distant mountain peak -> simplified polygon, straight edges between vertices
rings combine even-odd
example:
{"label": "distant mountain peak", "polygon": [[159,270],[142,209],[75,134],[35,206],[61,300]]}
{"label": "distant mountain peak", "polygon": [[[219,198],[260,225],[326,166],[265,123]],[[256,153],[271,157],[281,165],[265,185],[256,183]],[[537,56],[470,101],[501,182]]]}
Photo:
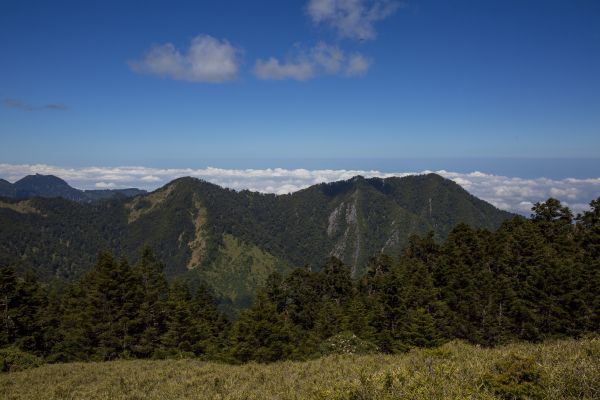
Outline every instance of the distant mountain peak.
{"label": "distant mountain peak", "polygon": [[32,175],[28,175],[15,182],[15,185],[34,184],[46,184],[65,185],[70,187],[67,182],[60,178],[56,176],[52,175],[46,175],[37,173]]}
{"label": "distant mountain peak", "polygon": [[0,197],[4,197],[22,199],[27,199],[35,197],[50,198],[60,197],[69,200],[80,202],[87,202],[105,199],[118,196],[130,197],[145,193],[145,190],[135,189],[95,190],[81,190],[71,187],[65,180],[53,175],[46,175],[37,173],[35,174],[26,176],[12,184],[6,180],[0,179]]}

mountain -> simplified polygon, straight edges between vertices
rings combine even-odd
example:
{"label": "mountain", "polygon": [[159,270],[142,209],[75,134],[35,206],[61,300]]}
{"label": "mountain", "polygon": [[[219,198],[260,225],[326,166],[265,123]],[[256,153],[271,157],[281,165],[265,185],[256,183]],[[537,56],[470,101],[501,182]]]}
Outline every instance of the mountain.
{"label": "mountain", "polygon": [[15,197],[15,190],[12,184],[4,179],[0,179],[0,197],[6,197],[11,198]]}
{"label": "mountain", "polygon": [[457,223],[463,222],[479,228],[495,229],[505,220],[513,216],[471,195],[456,183],[434,174],[385,179],[356,177],[345,181],[321,184],[287,195],[262,194],[245,190],[238,192],[193,178],[180,178],[151,193],[129,198],[115,197],[99,202],[74,202],[60,197],[0,201],[0,265],[14,265],[20,269],[31,269],[46,279],[73,279],[89,269],[99,249],[108,249],[134,260],[144,245],[150,245],[164,262],[168,276],[182,276],[207,282],[223,301],[237,307],[248,304],[257,286],[261,285],[269,274],[276,271],[284,273],[295,267],[307,265],[318,269],[328,257],[333,255],[350,265],[354,276],[360,276],[365,270],[370,257],[380,253],[398,254],[406,244],[410,235],[433,232],[436,239],[443,240]]}
{"label": "mountain", "polygon": [[101,200],[117,196],[131,197],[146,193],[146,191],[138,189],[93,190],[81,190],[73,188],[65,181],[53,175],[46,175],[36,174],[27,176],[12,184],[5,180],[0,180],[0,197],[23,199],[28,199],[34,197],[40,197],[51,198],[60,197],[69,200],[80,202],[88,202]]}

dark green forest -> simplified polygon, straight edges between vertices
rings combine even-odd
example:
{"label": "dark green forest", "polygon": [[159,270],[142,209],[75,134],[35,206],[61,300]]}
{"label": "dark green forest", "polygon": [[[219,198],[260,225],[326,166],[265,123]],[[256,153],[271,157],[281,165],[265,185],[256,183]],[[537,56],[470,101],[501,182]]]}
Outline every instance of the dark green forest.
{"label": "dark green forest", "polygon": [[600,332],[600,202],[600,197],[590,203],[590,210],[576,217],[556,199],[534,205],[531,218],[515,217],[506,221],[495,231],[457,224],[442,243],[432,234],[411,236],[403,250],[395,257],[383,254],[370,260],[366,273],[354,278],[349,267],[333,256],[321,268],[299,267],[286,274],[272,273],[251,304],[236,320],[229,320],[217,309],[217,302],[208,286],[183,278],[167,281],[163,265],[150,248],[144,248],[135,264],[108,252],[99,252],[95,266],[77,280],[59,288],[40,281],[33,275],[4,266],[0,270],[1,316],[0,347],[9,347],[33,354],[49,362],[135,358],[197,357],[232,362],[270,362],[283,359],[305,359],[337,351],[347,342],[353,342],[360,351],[404,352],[414,347],[433,347],[455,338],[486,346],[492,346],[514,341],[539,341],[551,338],[573,337]]}
{"label": "dark green forest", "polygon": [[182,278],[205,282],[219,303],[219,308],[232,317],[251,305],[258,287],[264,286],[270,274],[276,272],[286,275],[297,266],[309,265],[318,271],[329,256],[336,256],[349,267],[353,278],[364,276],[371,256],[383,253],[397,256],[407,244],[411,235],[423,236],[433,231],[435,241],[442,242],[457,223],[465,223],[473,227],[494,230],[513,215],[473,196],[454,182],[434,174],[381,179],[356,177],[349,180],[315,185],[288,195],[264,194],[245,190],[239,192],[193,178],[179,178],[152,192],[129,198],[121,196],[91,202],[69,200],[69,194],[76,190],[57,177],[34,175],[21,180],[43,197],[21,198],[0,198],[0,266],[13,266],[20,276],[29,271],[42,281],[56,285],[78,280],[92,268],[100,251],[110,252],[134,265],[145,247],[149,246],[164,266],[163,270],[168,280]]}
{"label": "dark green forest", "polygon": [[[409,235],[434,232],[436,240],[444,240],[454,225],[461,222],[480,228],[495,229],[505,220],[514,216],[471,195],[456,183],[434,174],[385,179],[356,177],[349,180],[315,185],[288,195],[264,194],[245,190],[238,192],[193,178],[180,178],[151,193],[131,198],[119,197],[93,202],[73,202],[68,195],[53,198],[37,197],[26,200],[11,198],[0,199],[0,265],[13,265],[20,272],[32,270],[43,280],[72,280],[78,278],[91,268],[99,251],[106,250],[127,258],[133,264],[145,245],[149,245],[165,265],[165,272],[169,278],[215,267],[223,256],[225,237],[230,235],[276,258],[278,266],[311,264],[316,269],[332,253],[361,275],[371,256],[382,251],[397,253],[406,245]],[[37,182],[36,187],[48,185],[49,177],[30,176],[27,180]],[[44,192],[48,195],[64,192],[61,185]],[[195,257],[193,242],[203,243]]]}

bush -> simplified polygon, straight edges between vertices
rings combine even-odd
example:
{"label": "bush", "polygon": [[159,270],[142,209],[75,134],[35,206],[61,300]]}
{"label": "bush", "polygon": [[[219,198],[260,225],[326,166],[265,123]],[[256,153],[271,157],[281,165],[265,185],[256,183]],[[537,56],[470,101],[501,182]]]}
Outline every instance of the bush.
{"label": "bush", "polygon": [[496,363],[495,367],[493,372],[484,376],[483,380],[485,385],[502,398],[508,400],[531,400],[544,398],[544,393],[541,381],[542,375],[541,370],[533,358],[518,355],[513,353]]}
{"label": "bush", "polygon": [[0,372],[15,372],[37,367],[43,364],[43,360],[35,355],[21,351],[20,349],[13,347],[0,349]]}
{"label": "bush", "polygon": [[343,332],[327,339],[320,347],[320,353],[324,355],[333,354],[369,354],[378,352],[378,349],[376,345],[368,341],[361,339],[351,332]]}

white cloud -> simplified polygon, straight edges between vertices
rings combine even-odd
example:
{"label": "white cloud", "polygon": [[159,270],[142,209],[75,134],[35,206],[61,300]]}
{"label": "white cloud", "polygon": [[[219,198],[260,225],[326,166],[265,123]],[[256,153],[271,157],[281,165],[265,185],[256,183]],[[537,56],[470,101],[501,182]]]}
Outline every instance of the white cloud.
{"label": "white cloud", "polygon": [[289,61],[282,64],[279,60],[272,57],[265,61],[260,59],[256,61],[254,70],[255,74],[259,79],[268,80],[277,80],[292,79],[301,81],[313,78],[315,74],[314,67],[310,62],[304,61]]}
{"label": "white cloud", "polygon": [[354,76],[363,75],[367,72],[370,67],[372,63],[371,61],[360,54],[356,53],[350,56],[348,60],[348,64],[345,71],[346,75],[350,76]]}
{"label": "white cloud", "polygon": [[358,53],[347,54],[337,46],[327,44],[323,42],[319,42],[313,47],[307,50],[303,49],[297,47],[292,55],[288,56],[284,62],[272,57],[265,61],[258,59],[255,64],[254,73],[259,79],[268,80],[275,80],[292,79],[302,81],[314,78],[318,75],[332,75],[355,76],[366,74],[372,62],[364,56]]}
{"label": "white cloud", "polygon": [[183,54],[170,43],[153,46],[144,56],[141,60],[130,61],[129,65],[132,70],[139,73],[168,77],[174,79],[195,82],[205,82],[218,83],[232,80],[236,78],[240,63],[240,50],[231,45],[227,40],[220,41],[208,35],[200,35],[192,39],[189,49]]}
{"label": "white cloud", "polygon": [[[427,173],[432,171],[386,173],[375,170],[338,170],[324,169],[318,170],[271,168],[265,169],[226,169],[210,167],[198,169],[185,168],[169,169],[142,167],[99,167],[65,168],[42,164],[25,165],[0,164],[0,177],[13,182],[26,175],[38,173],[57,175],[75,187],[84,189],[137,187],[152,190],[178,177],[189,176],[200,178],[219,185],[237,190],[246,189],[268,193],[284,194],[296,191],[318,183],[349,179],[357,175],[385,178],[395,176],[400,177],[420,173]],[[574,178],[558,179],[539,178],[529,179],[488,174],[477,171],[470,173],[460,173],[441,170],[435,172],[456,182],[472,194],[502,209],[522,214],[529,215],[533,203],[545,200],[550,197],[556,197],[571,208],[576,213],[586,209],[589,202],[600,196],[600,178],[578,179]]]}
{"label": "white cloud", "polygon": [[97,182],[96,184],[95,182],[95,187],[99,189],[113,189],[117,187],[117,185],[113,182]]}
{"label": "white cloud", "polygon": [[361,40],[373,40],[377,35],[373,24],[388,17],[394,13],[402,4],[396,1],[384,0],[310,0],[307,7],[308,15],[315,24],[326,24],[335,30],[340,37]]}
{"label": "white cloud", "polygon": [[161,178],[157,176],[151,175],[147,175],[139,179],[144,182],[160,182],[161,180]]}
{"label": "white cloud", "polygon": [[18,109],[18,110],[30,112],[35,111],[45,110],[56,111],[64,111],[69,109],[66,105],[58,103],[53,103],[47,104],[40,106],[35,106],[31,104],[22,101],[18,99],[11,98],[7,98],[3,100],[3,105],[7,108]]}

